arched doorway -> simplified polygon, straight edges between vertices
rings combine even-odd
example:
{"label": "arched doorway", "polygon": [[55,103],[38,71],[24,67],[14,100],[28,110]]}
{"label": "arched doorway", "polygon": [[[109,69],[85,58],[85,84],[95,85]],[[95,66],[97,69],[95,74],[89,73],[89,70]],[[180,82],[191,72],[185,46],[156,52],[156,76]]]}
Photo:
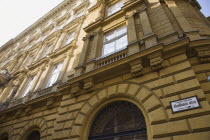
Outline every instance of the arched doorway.
{"label": "arched doorway", "polygon": [[146,128],[146,124],[142,113],[137,106],[129,102],[125,101],[117,101],[107,106],[98,113],[92,124],[89,135],[89,140],[147,140]]}
{"label": "arched doorway", "polygon": [[28,136],[26,140],[40,140],[40,135],[39,131],[35,130],[36,131],[32,131]]}

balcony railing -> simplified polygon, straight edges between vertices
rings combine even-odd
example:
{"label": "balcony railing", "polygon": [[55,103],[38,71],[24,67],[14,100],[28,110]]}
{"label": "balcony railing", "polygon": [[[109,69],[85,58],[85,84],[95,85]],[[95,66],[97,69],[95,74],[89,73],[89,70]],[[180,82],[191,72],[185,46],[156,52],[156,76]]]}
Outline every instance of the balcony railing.
{"label": "balcony railing", "polygon": [[96,68],[99,68],[112,63],[121,59],[125,58],[127,55],[127,49],[125,48],[117,52],[104,57],[98,58],[96,64]]}

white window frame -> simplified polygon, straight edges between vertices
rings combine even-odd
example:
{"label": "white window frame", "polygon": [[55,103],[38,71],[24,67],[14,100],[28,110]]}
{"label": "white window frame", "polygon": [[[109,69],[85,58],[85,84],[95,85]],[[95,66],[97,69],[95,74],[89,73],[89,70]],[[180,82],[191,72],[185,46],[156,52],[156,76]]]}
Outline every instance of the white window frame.
{"label": "white window frame", "polygon": [[111,5],[108,7],[107,16],[109,16],[121,10],[121,7],[124,6],[125,0],[121,0],[116,3],[112,5]]}
{"label": "white window frame", "polygon": [[40,60],[41,59],[47,56],[47,54],[49,54],[51,49],[53,45],[54,44],[48,44],[45,48],[44,52],[43,50]]}
{"label": "white window frame", "polygon": [[32,85],[34,81],[35,77],[36,76],[33,76],[29,78],[27,84],[27,86],[26,84],[22,93],[22,96],[20,97],[25,97],[28,93],[29,92]]}
{"label": "white window frame", "polygon": [[66,45],[71,43],[75,38],[75,32],[73,31],[74,32],[69,32],[66,37],[65,44]]}
{"label": "white window frame", "polygon": [[[102,51],[102,56],[106,56],[112,54],[121,50],[127,47],[128,43],[127,32],[127,28],[126,26],[122,26],[118,28],[115,28],[117,29],[110,31],[112,32],[109,32],[104,35],[104,39]],[[112,44],[110,43],[114,43],[114,50],[107,53],[107,50],[105,53],[106,47],[109,45],[107,44]],[[123,38],[124,37],[126,38],[125,43],[125,44],[122,45],[124,46],[118,46],[121,45],[117,43],[119,43],[118,41]],[[114,37],[109,40],[106,40],[107,37],[113,35]],[[120,31],[120,29],[122,29],[121,31],[123,31],[124,28],[126,30],[121,34],[118,35],[118,34]],[[109,48],[111,48],[110,46]]]}
{"label": "white window frame", "polygon": [[53,68],[49,78],[48,77],[48,81],[46,85],[46,88],[51,87],[55,82],[56,84],[56,80],[57,81],[61,71],[63,63],[57,63],[59,64],[55,64]]}

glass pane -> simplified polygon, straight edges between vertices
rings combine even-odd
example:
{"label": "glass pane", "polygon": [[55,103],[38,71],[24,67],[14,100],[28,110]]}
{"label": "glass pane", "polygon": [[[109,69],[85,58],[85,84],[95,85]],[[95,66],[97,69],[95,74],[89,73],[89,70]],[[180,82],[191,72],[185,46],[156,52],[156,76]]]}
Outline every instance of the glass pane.
{"label": "glass pane", "polygon": [[103,55],[106,55],[111,53],[115,51],[115,42],[112,42],[104,45]]}
{"label": "glass pane", "polygon": [[117,3],[116,4],[117,9],[121,9],[122,6],[124,6],[124,0],[122,0]]}
{"label": "glass pane", "polygon": [[113,5],[108,8],[108,16],[114,13],[115,13],[116,9],[116,4]]}
{"label": "glass pane", "polygon": [[75,33],[73,32],[71,33],[67,36],[67,38],[66,45],[72,42],[74,38]]}
{"label": "glass pane", "polygon": [[120,38],[116,41],[116,50],[118,50],[124,48],[128,45],[127,36],[126,34],[125,36],[124,36]]}
{"label": "glass pane", "polygon": [[116,31],[116,36],[119,36],[126,33],[127,31],[127,30],[126,26],[125,26],[118,28]]}
{"label": "glass pane", "polygon": [[113,32],[110,32],[105,35],[105,39],[104,42],[106,42],[110,40],[115,38],[115,31],[111,31]]}
{"label": "glass pane", "polygon": [[34,77],[31,77],[33,78],[29,78],[31,79],[29,80],[27,85],[26,86],[22,95],[23,98],[29,91],[34,79]]}

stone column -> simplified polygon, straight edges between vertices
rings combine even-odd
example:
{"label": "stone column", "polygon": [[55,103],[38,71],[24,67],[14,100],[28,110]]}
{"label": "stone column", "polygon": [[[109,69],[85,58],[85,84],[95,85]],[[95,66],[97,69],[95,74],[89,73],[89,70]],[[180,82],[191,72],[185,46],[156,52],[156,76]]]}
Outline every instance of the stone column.
{"label": "stone column", "polygon": [[63,79],[69,64],[70,60],[72,56],[74,48],[73,50],[73,48],[69,48],[71,49],[67,52],[66,57],[64,61],[59,75],[57,81],[62,81]]}
{"label": "stone column", "polygon": [[166,3],[171,11],[180,27],[183,31],[190,39],[191,40],[195,40],[200,38],[200,36],[198,32],[199,31],[194,31],[192,27],[186,19],[176,4],[174,0],[165,0]]}
{"label": "stone column", "polygon": [[58,40],[55,46],[54,50],[56,50],[61,47],[62,47],[64,39],[65,39],[66,35],[67,32],[64,30],[63,29],[59,39]]}
{"label": "stone column", "polygon": [[26,51],[21,57],[22,58],[19,58],[18,62],[15,66],[13,70],[14,71],[18,69],[24,61],[27,55]]}
{"label": "stone column", "polygon": [[101,0],[100,5],[100,10],[99,17],[95,20],[99,20],[104,18],[105,16],[106,4],[106,0]]}
{"label": "stone column", "polygon": [[17,63],[18,59],[15,58],[10,65],[8,69],[9,72],[11,72]]}
{"label": "stone column", "polygon": [[155,34],[153,33],[151,25],[147,14],[146,9],[144,10],[139,13],[142,27],[144,35],[144,38],[143,39],[145,43],[145,47],[148,48],[153,46],[157,44],[157,38]]}
{"label": "stone column", "polygon": [[7,97],[9,93],[12,89],[12,85],[13,81],[12,78],[10,81],[2,92],[0,98],[0,102],[4,102]]}
{"label": "stone column", "polygon": [[97,31],[94,35],[94,37],[92,45],[90,52],[90,59],[88,63],[87,61],[86,70],[85,72],[88,72],[94,70],[95,66],[95,60],[97,56],[97,52],[99,47],[99,43],[101,32],[102,31]]}
{"label": "stone column", "polygon": [[40,82],[40,78],[42,74],[45,69],[45,64],[43,64],[43,67],[42,65],[38,73],[31,86],[29,93],[30,91],[33,92],[38,82],[39,80]]}
{"label": "stone column", "polygon": [[22,82],[22,83],[18,89],[16,93],[16,94],[13,99],[19,99],[17,98],[21,97],[22,91],[23,91],[26,84],[29,78],[30,77],[26,74],[27,75],[23,76],[24,81],[23,79],[20,83]]}
{"label": "stone column", "polygon": [[41,43],[39,50],[38,49],[38,54],[36,56],[34,60],[35,61],[39,60],[39,58],[40,58],[42,54],[44,49],[45,49],[46,43],[44,41],[42,45]]}
{"label": "stone column", "polygon": [[78,66],[75,68],[75,77],[81,75],[82,74],[84,70],[84,66],[83,66],[85,62],[87,52],[89,47],[90,39],[91,35],[89,34],[87,35],[85,35],[87,36],[83,38],[84,43],[82,51],[80,57]]}
{"label": "stone column", "polygon": [[38,80],[34,90],[36,90],[34,91],[40,90],[44,87],[45,87],[47,82],[49,78],[49,76],[51,73],[50,74],[50,70],[52,67],[52,62],[50,61],[49,60],[48,64],[45,65],[45,68],[43,68],[43,71],[41,75],[40,76],[39,80]]}
{"label": "stone column", "polygon": [[53,48],[55,48],[58,41],[61,35],[60,31],[56,36],[56,38],[53,44],[49,53],[53,52],[55,49]]}
{"label": "stone column", "polygon": [[136,32],[135,20],[134,17],[135,11],[132,11],[127,13],[125,19],[126,17],[127,27],[128,43],[128,55],[131,55],[140,51],[139,46],[138,40]]}
{"label": "stone column", "polygon": [[24,75],[26,73],[21,73],[19,77],[18,78],[18,82],[13,85],[12,84],[12,89],[9,96],[7,97],[6,102],[10,102],[16,94],[19,88],[22,81],[23,81]]}

